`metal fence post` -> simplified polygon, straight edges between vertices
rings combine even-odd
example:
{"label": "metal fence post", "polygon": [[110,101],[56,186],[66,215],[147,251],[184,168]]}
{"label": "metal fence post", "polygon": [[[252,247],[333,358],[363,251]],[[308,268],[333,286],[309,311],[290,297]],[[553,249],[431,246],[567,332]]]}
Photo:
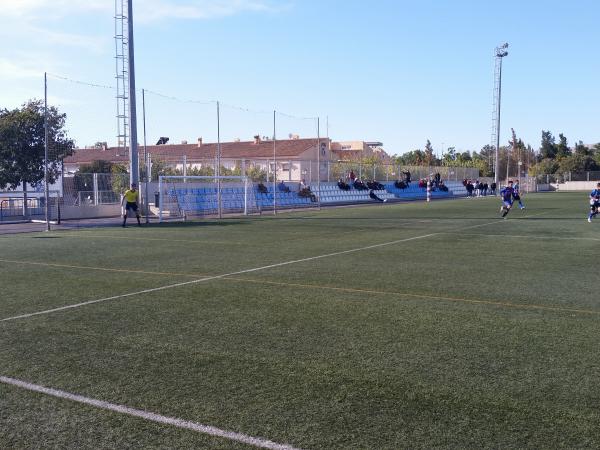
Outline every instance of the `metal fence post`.
{"label": "metal fence post", "polygon": [[98,179],[98,174],[94,172],[93,177],[93,190],[94,202],[94,206],[98,206],[99,202],[99,198]]}

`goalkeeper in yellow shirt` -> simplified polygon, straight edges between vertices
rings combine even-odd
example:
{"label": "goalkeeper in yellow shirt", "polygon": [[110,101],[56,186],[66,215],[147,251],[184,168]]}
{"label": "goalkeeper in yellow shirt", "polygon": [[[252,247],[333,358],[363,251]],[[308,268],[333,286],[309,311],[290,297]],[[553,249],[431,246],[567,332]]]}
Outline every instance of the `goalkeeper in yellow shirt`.
{"label": "goalkeeper in yellow shirt", "polygon": [[141,226],[140,216],[138,210],[138,193],[136,183],[132,184],[130,189],[125,192],[121,202],[121,207],[123,207],[123,203],[126,202],[125,207],[123,214],[123,221],[122,226],[126,228],[126,223],[128,211],[131,210],[135,213],[137,220],[139,226]]}

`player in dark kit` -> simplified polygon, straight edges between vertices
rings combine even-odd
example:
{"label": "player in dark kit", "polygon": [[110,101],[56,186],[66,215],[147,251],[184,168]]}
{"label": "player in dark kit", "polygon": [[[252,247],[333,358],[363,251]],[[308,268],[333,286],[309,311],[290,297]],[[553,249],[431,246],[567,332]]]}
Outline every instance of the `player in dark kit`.
{"label": "player in dark kit", "polygon": [[525,209],[524,203],[523,205],[520,195],[520,191],[519,182],[518,180],[514,183],[513,190],[513,197],[514,201],[518,201],[519,206],[521,210]]}
{"label": "player in dark kit", "polygon": [[590,195],[590,212],[587,221],[591,223],[593,218],[598,214],[600,206],[600,183],[598,183],[596,189],[593,190]]}
{"label": "player in dark kit", "polygon": [[503,204],[500,210],[502,213],[502,217],[505,218],[511,209],[513,204],[513,196],[514,194],[513,183],[510,179],[507,186],[500,191],[503,203]]}

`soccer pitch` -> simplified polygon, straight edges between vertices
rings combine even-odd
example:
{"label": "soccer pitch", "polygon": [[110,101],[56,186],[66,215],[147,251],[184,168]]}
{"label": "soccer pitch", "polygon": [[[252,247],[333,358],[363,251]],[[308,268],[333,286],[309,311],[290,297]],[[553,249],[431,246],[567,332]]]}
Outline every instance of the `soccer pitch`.
{"label": "soccer pitch", "polygon": [[0,236],[2,283],[0,321],[0,448],[239,448],[356,449],[500,447],[600,447],[600,354],[599,350],[600,300],[596,267],[600,245],[600,221],[587,223],[587,193],[531,194],[523,198],[528,209],[511,211],[507,220],[499,219],[499,198],[376,205],[213,221]]}

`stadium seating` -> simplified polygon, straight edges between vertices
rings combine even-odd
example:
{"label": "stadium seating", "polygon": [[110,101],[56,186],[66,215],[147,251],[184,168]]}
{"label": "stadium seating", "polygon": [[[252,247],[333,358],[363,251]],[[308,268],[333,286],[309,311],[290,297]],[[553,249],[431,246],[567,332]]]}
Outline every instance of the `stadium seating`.
{"label": "stadium seating", "polygon": [[[340,189],[335,182],[322,182],[319,187],[315,184],[311,185],[311,190],[319,199],[321,203],[329,204],[338,203],[352,203],[373,202],[374,200],[369,197],[369,190],[359,190],[352,188],[347,191]],[[385,190],[378,190],[374,192],[378,197],[388,201],[395,199],[395,196],[391,193]]]}
{"label": "stadium seating", "polygon": [[[218,199],[217,188],[203,188],[173,189],[168,193],[176,198],[180,209],[189,213],[193,213],[208,214],[217,210],[218,206]],[[244,211],[244,187],[232,188],[223,187],[221,191],[221,201],[222,209],[226,211]],[[254,200],[253,194],[250,190],[248,193],[248,208],[255,207],[256,203]]]}
{"label": "stadium seating", "polygon": [[297,190],[295,191],[293,186],[291,192],[285,192],[277,190],[275,192],[272,185],[266,186],[268,191],[267,193],[259,193],[255,187],[253,191],[256,196],[256,204],[262,209],[273,208],[274,199],[277,208],[292,208],[309,206],[312,202],[310,198],[302,197],[299,196]]}
{"label": "stadium seating", "polygon": [[[294,182],[290,187],[292,192],[285,192],[273,189],[271,184],[265,185],[267,193],[260,193],[256,186],[249,187],[247,194],[248,210],[263,209],[269,209],[273,207],[274,199],[277,208],[293,208],[306,207],[313,204],[312,199],[298,196],[298,185]],[[218,200],[217,189],[213,187],[205,187],[203,188],[179,188],[171,190],[170,194],[176,198],[180,208],[185,211],[206,214],[216,211],[218,207]],[[359,190],[352,188],[346,191],[339,188],[335,182],[322,182],[319,187],[315,184],[311,185],[311,192],[324,204],[338,204],[371,203],[375,201],[369,197],[369,190]],[[393,182],[384,182],[385,189],[374,191],[378,197],[389,201],[396,200],[409,201],[426,199],[426,189],[418,187],[418,183],[413,183],[405,189],[396,188]],[[222,210],[233,212],[244,210],[244,187],[223,187],[221,191]],[[432,192],[432,198],[445,198],[459,196],[466,196],[466,190],[461,182],[446,182],[449,191],[445,192],[437,190]]]}
{"label": "stadium seating", "polygon": [[[387,191],[395,195],[397,199],[406,200],[423,200],[427,198],[426,188],[422,188],[418,186],[418,183],[414,182],[410,184],[410,186],[405,189],[400,189],[396,187],[393,182],[386,182],[385,185]],[[449,188],[448,192],[437,190],[432,191],[432,198],[445,198],[449,197],[453,195]]]}

